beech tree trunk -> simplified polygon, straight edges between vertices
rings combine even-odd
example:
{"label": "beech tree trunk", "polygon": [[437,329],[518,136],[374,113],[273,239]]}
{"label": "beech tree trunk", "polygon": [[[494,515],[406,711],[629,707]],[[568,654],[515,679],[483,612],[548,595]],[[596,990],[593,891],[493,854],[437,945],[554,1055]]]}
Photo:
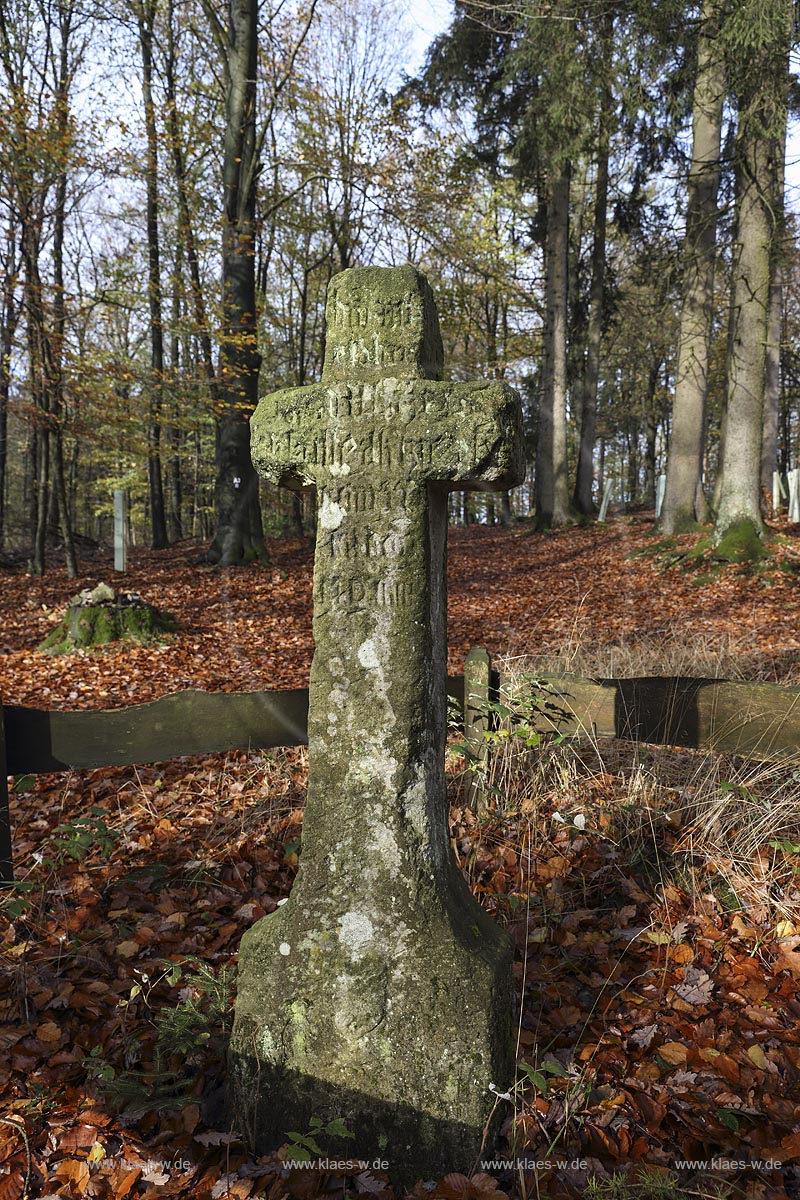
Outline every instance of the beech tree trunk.
{"label": "beech tree trunk", "polygon": [[[753,539],[764,535],[760,493],[762,438],[771,271],[775,259],[774,245],[778,224],[773,203],[776,162],[785,128],[787,105],[789,8],[784,5],[786,40],[785,52],[770,36],[752,48],[739,92],[739,122],[736,173],[736,214],[733,249],[731,323],[728,353],[727,412],[719,505],[713,535],[715,544],[726,554],[729,546],[739,557],[750,556]],[[779,0],[776,11],[784,4]]]}
{"label": "beech tree trunk", "polygon": [[19,306],[16,299],[16,279],[19,268],[15,230],[11,229],[8,234],[3,271],[2,306],[2,326],[0,330],[0,548],[4,545],[7,450],[8,408],[11,374],[11,355],[19,314]]}
{"label": "beech tree trunk", "polygon": [[[593,496],[593,458],[596,429],[597,398],[604,311],[607,210],[608,205],[610,126],[613,102],[610,83],[606,82],[603,87],[600,109],[593,221],[592,269],[590,290],[585,365],[581,394],[580,430],[575,484],[573,499],[576,510],[584,516],[596,512]],[[606,71],[610,71],[613,36],[613,12],[607,14],[603,42]]]}
{"label": "beech tree trunk", "polygon": [[761,447],[770,273],[770,254],[772,224],[763,183],[768,166],[765,140],[743,134],[739,139],[740,160],[736,174],[736,229],[734,241],[731,322],[732,332],[728,367],[727,416],[722,465],[722,483],[714,536],[718,542],[733,525],[749,521],[760,537],[763,533],[760,499]]}
{"label": "beech tree trunk", "polygon": [[[64,379],[64,346],[66,327],[66,314],[63,259],[66,219],[67,191],[67,163],[62,161],[56,184],[55,195],[54,230],[52,251],[54,280],[53,311],[53,332],[46,349],[45,362],[53,425],[53,483],[60,526],[64,543],[67,578],[77,578],[78,567],[67,493],[63,446]],[[69,140],[69,85],[71,77],[69,46],[73,14],[71,0],[58,5],[60,48],[56,119],[61,153],[66,156]]]}
{"label": "beech tree trunk", "polygon": [[255,284],[255,187],[257,166],[256,132],[257,0],[229,0],[225,71],[226,117],[223,164],[222,321],[216,426],[215,535],[207,553],[208,560],[221,566],[240,565],[256,557],[266,561],[257,477],[251,461],[249,419],[258,401],[258,380],[261,357],[258,350]]}
{"label": "beech tree trunk", "polygon": [[167,26],[167,45],[165,57],[165,86],[167,106],[167,124],[178,203],[178,224],[179,236],[187,257],[195,332],[200,345],[203,367],[209,386],[213,408],[217,411],[216,373],[213,361],[213,351],[200,272],[199,257],[190,204],[184,151],[180,137],[175,81],[176,61],[174,38],[174,17],[172,0],[168,0],[166,20]]}
{"label": "beech tree trunk", "polygon": [[785,155],[785,137],[779,140],[773,160],[772,203],[777,219],[776,235],[773,244],[767,324],[761,465],[761,486],[762,508],[772,516],[772,484],[773,472],[778,469],[779,420],[781,393],[780,360],[783,308],[782,272],[784,255],[783,243],[786,232],[784,218]]}
{"label": "beech tree trunk", "polygon": [[693,105],[693,150],[689,176],[684,253],[684,278],[675,391],[666,487],[659,527],[666,533],[679,533],[708,518],[708,510],[701,484],[713,301],[715,252],[718,213],[717,202],[720,172],[720,152],[725,82],[724,56],[719,44],[718,0],[704,0],[698,39],[697,66]]}
{"label": "beech tree trunk", "polygon": [[547,214],[546,270],[545,297],[546,315],[543,350],[543,380],[536,467],[536,527],[540,529],[565,525],[574,519],[568,488],[566,418],[567,378],[568,247],[570,180],[569,164],[565,164],[551,185]]}
{"label": "beech tree trunk", "polygon": [[165,549],[168,544],[165,510],[161,453],[161,416],[164,380],[163,305],[160,264],[158,147],[155,111],[152,91],[154,26],[157,0],[144,0],[136,8],[142,66],[142,91],[144,104],[147,151],[146,164],[146,225],[148,256],[148,299],[149,305],[152,378],[150,382],[148,414],[148,476],[152,538],[151,543],[153,550]]}
{"label": "beech tree trunk", "polygon": [[180,541],[183,535],[182,514],[182,497],[181,448],[183,439],[177,407],[177,398],[179,394],[181,369],[181,341],[179,332],[183,305],[182,277],[183,243],[178,239],[175,254],[175,270],[172,289],[172,332],[170,340],[169,368],[171,387],[171,420],[168,431],[169,453],[166,464],[168,536],[172,542]]}

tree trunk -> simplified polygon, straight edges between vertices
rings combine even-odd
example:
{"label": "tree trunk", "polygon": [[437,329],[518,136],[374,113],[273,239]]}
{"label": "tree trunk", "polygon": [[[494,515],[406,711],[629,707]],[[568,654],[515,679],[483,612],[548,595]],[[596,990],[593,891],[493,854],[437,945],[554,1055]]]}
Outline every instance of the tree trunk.
{"label": "tree trunk", "polygon": [[771,271],[777,217],[773,207],[775,160],[782,134],[777,122],[786,120],[788,51],[765,39],[754,49],[744,67],[739,95],[739,129],[737,138],[736,209],[732,274],[731,325],[728,368],[727,415],[722,468],[722,486],[713,537],[719,553],[740,558],[758,554],[755,539],[764,537],[760,498],[762,431]]}
{"label": "tree trunk", "polygon": [[608,74],[610,70],[613,33],[613,15],[609,10],[603,40],[605,68],[599,119],[593,225],[592,267],[585,367],[581,391],[580,431],[575,485],[573,499],[576,510],[584,516],[596,512],[593,496],[593,459],[596,431],[597,397],[604,312],[607,212],[608,202],[610,128],[613,100]]}
{"label": "tree trunk", "polygon": [[216,440],[215,535],[207,554],[208,560],[222,566],[238,565],[257,557],[266,560],[258,492],[258,479],[251,462],[249,419],[257,404],[260,355],[258,351],[255,285],[255,187],[257,167],[256,142],[257,0],[230,0],[226,71],[226,124],[223,161],[222,324]]}
{"label": "tree trunk", "polygon": [[777,471],[779,419],[781,393],[780,360],[783,302],[782,271],[784,254],[783,243],[786,231],[784,217],[785,159],[785,137],[778,140],[773,160],[772,205],[777,221],[776,233],[773,244],[767,326],[761,465],[761,487],[762,505],[773,517],[771,500],[773,471]]}
{"label": "tree trunk", "polygon": [[8,406],[10,391],[11,367],[11,356],[19,314],[19,308],[15,295],[17,270],[17,246],[14,231],[9,231],[7,245],[7,256],[4,269],[2,304],[2,328],[0,332],[0,548],[4,545],[8,423]]}
{"label": "tree trunk", "polygon": [[[67,171],[65,160],[61,165],[56,185],[53,244],[52,252],[54,276],[53,317],[53,331],[45,358],[53,426],[53,482],[59,520],[64,541],[66,572],[68,579],[77,578],[78,567],[67,495],[63,448],[64,370],[64,345],[66,326],[66,314],[63,260],[66,219],[67,187]],[[60,54],[57,105],[57,120],[60,154],[66,155],[69,142],[69,105],[68,92],[71,73],[69,58],[69,43],[73,11],[69,1],[59,5],[60,41]]]}
{"label": "tree trunk", "polygon": [[177,397],[179,393],[181,356],[179,331],[182,312],[182,244],[179,239],[176,248],[176,259],[172,293],[172,332],[170,342],[170,375],[171,389],[169,437],[169,456],[167,460],[167,490],[168,500],[167,511],[168,535],[171,542],[179,541],[183,537],[182,516],[182,483],[180,454],[182,441],[180,425],[177,416]]}
{"label": "tree trunk", "polygon": [[678,533],[708,518],[701,482],[710,343],[713,314],[714,269],[718,210],[717,204],[720,170],[720,150],[725,82],[724,58],[719,46],[718,0],[705,0],[701,18],[693,109],[693,151],[689,176],[684,253],[684,278],[671,440],[667,468],[667,482],[659,526],[665,533]]}
{"label": "tree trunk", "polygon": [[172,0],[168,0],[167,17],[167,52],[165,58],[165,82],[169,136],[178,203],[178,221],[179,235],[186,250],[196,335],[200,344],[203,367],[210,387],[212,406],[216,410],[217,397],[216,388],[216,374],[213,362],[213,351],[201,280],[198,251],[190,207],[184,155],[180,137],[175,80],[176,61],[175,57],[173,9]]}
{"label": "tree trunk", "polygon": [[36,499],[33,550],[31,562],[31,573],[40,576],[44,575],[46,568],[46,517],[49,494],[50,468],[49,443],[49,432],[45,429],[40,429],[37,441],[37,454],[35,484],[35,495]]}
{"label": "tree trunk", "polygon": [[656,503],[656,447],[658,427],[658,419],[656,411],[656,396],[658,385],[658,378],[662,363],[652,364],[648,374],[648,390],[646,401],[644,418],[645,434],[645,471],[643,489],[643,497],[646,505],[655,509]]}
{"label": "tree trunk", "polygon": [[768,506],[772,517],[771,504],[773,472],[777,471],[780,395],[780,339],[782,319],[782,288],[780,264],[775,264],[770,289],[767,319],[767,340],[765,360],[765,374],[764,403],[762,419],[761,482],[762,505]]}
{"label": "tree trunk", "polygon": [[567,372],[567,285],[570,178],[569,163],[565,165],[552,183],[547,212],[546,277],[545,289],[546,315],[543,350],[543,381],[536,468],[537,482],[537,512],[536,525],[539,529],[565,525],[573,519],[568,488],[566,420]]}
{"label": "tree trunk", "polygon": [[164,379],[163,313],[160,261],[159,220],[159,185],[156,117],[152,90],[154,26],[157,0],[143,0],[136,8],[142,66],[142,89],[145,117],[146,145],[146,230],[148,253],[148,295],[150,322],[151,363],[152,375],[149,391],[148,420],[148,478],[152,537],[151,545],[156,551],[168,546],[164,500],[161,454],[161,419]]}

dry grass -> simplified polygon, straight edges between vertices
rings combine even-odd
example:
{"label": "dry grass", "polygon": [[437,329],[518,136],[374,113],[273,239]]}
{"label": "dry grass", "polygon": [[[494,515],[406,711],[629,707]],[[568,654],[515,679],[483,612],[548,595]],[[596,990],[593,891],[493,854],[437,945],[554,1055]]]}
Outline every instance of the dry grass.
{"label": "dry grass", "polygon": [[[531,730],[524,720],[505,719],[506,730],[492,734],[485,779],[485,803],[510,814],[526,814],[534,851],[545,853],[556,820],[572,821],[615,842],[622,862],[648,867],[655,883],[673,881],[696,896],[713,892],[725,910],[744,909],[761,922],[794,922],[800,932],[800,769],[796,762],[756,763],[719,754],[607,738],[548,740],[533,748],[527,744]],[[674,634],[662,659],[655,644],[599,647],[571,646],[561,659],[537,660],[533,673],[530,657],[503,662],[500,670],[513,676],[510,692],[524,695],[524,678],[559,671],[609,677],[612,664],[618,676],[682,674],[709,677],[716,662],[719,676],[741,678],[734,665],[734,643],[729,644],[727,657],[698,640],[681,645]]]}
{"label": "dry grass", "polygon": [[570,637],[558,652],[531,652],[501,659],[496,665],[500,671],[518,674],[572,674],[590,678],[628,678],[640,676],[654,676],[773,681],[775,674],[771,661],[753,651],[748,636],[730,633],[710,635],[672,624],[651,635],[638,634],[608,643],[587,637],[588,619],[578,615]]}

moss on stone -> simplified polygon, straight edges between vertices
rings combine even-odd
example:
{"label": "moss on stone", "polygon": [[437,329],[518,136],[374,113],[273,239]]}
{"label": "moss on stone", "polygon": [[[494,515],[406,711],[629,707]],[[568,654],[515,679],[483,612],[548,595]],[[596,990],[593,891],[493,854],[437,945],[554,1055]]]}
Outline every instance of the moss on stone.
{"label": "moss on stone", "polygon": [[100,585],[94,592],[84,591],[71,600],[64,617],[37,648],[51,655],[71,653],[77,650],[106,645],[120,640],[142,645],[152,644],[177,631],[179,626],[175,618],[146,603],[134,594],[121,593],[118,597],[107,585]]}

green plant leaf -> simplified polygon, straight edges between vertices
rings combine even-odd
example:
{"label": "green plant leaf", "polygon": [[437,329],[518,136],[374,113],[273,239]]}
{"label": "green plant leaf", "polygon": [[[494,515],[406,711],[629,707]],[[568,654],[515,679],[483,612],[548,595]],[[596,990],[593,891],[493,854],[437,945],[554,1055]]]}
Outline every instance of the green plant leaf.
{"label": "green plant leaf", "polygon": [[352,1139],[355,1135],[347,1127],[345,1121],[341,1118],[337,1118],[329,1122],[325,1128],[326,1134],[337,1137],[342,1137]]}

